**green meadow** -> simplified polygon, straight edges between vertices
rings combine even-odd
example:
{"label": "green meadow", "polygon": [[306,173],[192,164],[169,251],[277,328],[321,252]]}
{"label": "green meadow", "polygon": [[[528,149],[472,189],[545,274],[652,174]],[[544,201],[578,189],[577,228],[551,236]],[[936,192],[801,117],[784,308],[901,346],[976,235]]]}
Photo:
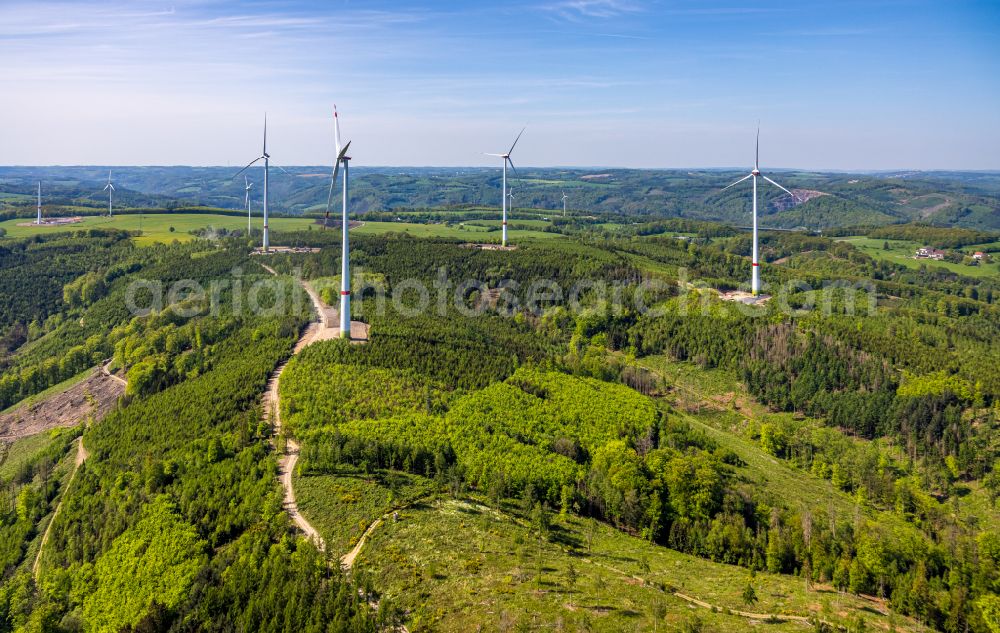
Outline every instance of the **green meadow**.
{"label": "green meadow", "polygon": [[[914,259],[914,252],[923,245],[916,242],[903,240],[886,240],[874,238],[856,236],[837,239],[851,244],[871,257],[888,261],[916,269],[925,266],[930,269],[937,268],[943,268],[958,274],[974,277],[987,277],[1000,275],[1000,264],[995,256],[993,262],[976,266],[970,266],[943,261],[936,261],[925,259]],[[971,247],[965,247],[962,251],[973,251],[978,249]],[[887,242],[890,249],[883,249]]]}
{"label": "green meadow", "polygon": [[[137,244],[169,243],[175,240],[182,242],[196,239],[192,232],[208,228],[223,229],[229,231],[246,230],[247,217],[236,215],[185,213],[157,213],[153,214],[127,214],[112,216],[84,216],[80,222],[68,225],[34,225],[29,218],[18,218],[0,222],[0,227],[6,231],[6,238],[19,238],[42,234],[104,228],[143,232],[136,240]],[[500,239],[499,222],[478,221],[471,223],[446,225],[399,222],[366,222],[352,231],[367,234],[404,233],[417,237],[441,237],[498,243]],[[298,230],[321,229],[314,218],[294,217],[273,217],[269,220],[271,229],[277,232]],[[508,232],[512,242],[520,238],[552,239],[561,235],[537,230],[512,229]],[[252,218],[252,229],[260,231],[263,219],[258,215]],[[549,223],[539,220],[518,222],[542,228]]]}

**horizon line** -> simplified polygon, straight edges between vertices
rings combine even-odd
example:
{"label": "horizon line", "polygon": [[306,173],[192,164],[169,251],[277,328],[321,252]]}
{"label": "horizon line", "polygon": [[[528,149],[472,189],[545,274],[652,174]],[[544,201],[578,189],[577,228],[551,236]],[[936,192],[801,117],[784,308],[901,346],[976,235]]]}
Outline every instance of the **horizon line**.
{"label": "horizon line", "polygon": [[[813,172],[827,174],[856,174],[863,175],[893,173],[925,173],[948,172],[957,173],[1000,174],[1000,167],[990,168],[909,168],[905,167],[887,168],[821,168],[799,167],[769,167],[764,171],[802,172]],[[720,166],[632,167],[608,165],[550,165],[542,166],[525,165],[520,170],[530,169],[539,170],[547,169],[584,171],[603,170],[636,171],[738,171],[751,169],[746,166]],[[0,169],[92,168],[186,168],[237,169],[238,165],[196,164],[55,164],[42,165],[10,164],[0,165]],[[488,165],[420,165],[360,164],[353,167],[380,169],[462,169],[499,170],[500,167]],[[283,169],[330,169],[330,165],[320,164],[302,164],[298,165],[284,165]]]}

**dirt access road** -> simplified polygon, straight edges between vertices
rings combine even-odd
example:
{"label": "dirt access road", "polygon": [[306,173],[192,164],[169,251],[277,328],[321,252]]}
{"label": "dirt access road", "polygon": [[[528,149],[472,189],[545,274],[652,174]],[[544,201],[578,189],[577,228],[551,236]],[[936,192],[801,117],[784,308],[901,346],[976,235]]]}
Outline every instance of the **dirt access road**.
{"label": "dirt access road", "polygon": [[[293,475],[300,451],[299,444],[289,436],[285,443],[285,451],[279,460],[279,476],[284,494],[283,502],[285,509],[294,523],[321,551],[325,551],[325,543],[316,529],[301,514],[296,499],[293,484]],[[317,319],[309,324],[295,345],[293,355],[314,342],[336,338],[340,335],[338,310],[324,304],[317,293],[307,281],[298,280],[311,299]],[[284,361],[277,366],[269,379],[263,400],[263,412],[267,419],[275,425],[275,437],[280,436],[281,426],[279,384],[280,376],[288,362]],[[352,343],[362,343],[367,341],[368,327],[365,323],[351,321]],[[276,270],[264,264],[260,265],[272,275],[277,275]]]}
{"label": "dirt access road", "polygon": [[89,456],[89,452],[85,449],[82,436],[76,439],[77,447],[77,453],[74,462],[74,466],[65,488],[60,495],[60,500],[55,509],[52,516],[47,525],[32,567],[32,573],[37,584],[40,579],[40,564],[42,553],[50,537],[52,527],[61,510],[64,498],[71,486],[80,467]]}

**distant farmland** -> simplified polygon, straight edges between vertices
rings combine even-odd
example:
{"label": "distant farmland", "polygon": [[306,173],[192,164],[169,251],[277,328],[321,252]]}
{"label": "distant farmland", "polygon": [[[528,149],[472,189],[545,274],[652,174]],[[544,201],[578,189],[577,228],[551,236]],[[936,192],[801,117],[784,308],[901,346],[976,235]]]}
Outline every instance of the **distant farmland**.
{"label": "distant farmland", "polygon": [[[247,218],[236,215],[209,214],[155,213],[142,215],[128,214],[112,216],[85,216],[76,224],[53,226],[26,224],[31,222],[30,218],[19,218],[0,222],[0,227],[6,231],[5,238],[16,238],[94,228],[110,228],[138,232],[141,223],[142,236],[135,239],[138,244],[167,243],[174,241],[186,242],[196,238],[191,232],[209,228],[243,232],[247,226]],[[426,224],[399,222],[366,222],[352,232],[371,234],[402,232],[418,237],[448,237],[480,242],[499,242],[499,220],[495,222],[479,221],[463,225]],[[271,217],[269,221],[272,231],[322,230],[314,218],[292,217]],[[520,230],[513,227],[510,232],[512,240],[519,238],[557,238],[561,235],[537,230]],[[252,220],[253,229],[259,231],[262,227],[262,219],[258,213]],[[546,223],[538,221],[531,224],[542,229]]]}

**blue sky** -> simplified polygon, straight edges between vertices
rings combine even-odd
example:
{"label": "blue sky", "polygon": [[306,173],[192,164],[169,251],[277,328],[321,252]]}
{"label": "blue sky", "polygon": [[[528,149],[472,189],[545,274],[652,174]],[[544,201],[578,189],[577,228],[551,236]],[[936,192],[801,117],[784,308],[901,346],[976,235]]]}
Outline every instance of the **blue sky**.
{"label": "blue sky", "polygon": [[528,127],[514,157],[521,166],[742,167],[752,161],[754,126],[761,120],[762,165],[819,169],[1000,169],[1000,2],[990,1],[869,0],[760,2],[608,0],[530,0],[501,3],[235,1],[32,2],[5,0],[0,4],[0,164],[240,164],[257,155],[264,111],[269,115],[269,150],[284,165],[332,162],[332,103],[337,103],[356,165],[490,165],[482,153],[503,151],[523,125]]}

